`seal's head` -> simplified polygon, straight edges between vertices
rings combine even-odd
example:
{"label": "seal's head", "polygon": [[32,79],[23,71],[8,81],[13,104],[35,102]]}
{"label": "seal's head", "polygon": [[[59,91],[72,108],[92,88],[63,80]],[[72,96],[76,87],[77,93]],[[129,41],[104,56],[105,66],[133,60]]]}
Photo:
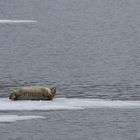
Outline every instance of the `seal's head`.
{"label": "seal's head", "polygon": [[52,93],[52,97],[54,97],[56,93],[56,87],[50,87],[51,93]]}

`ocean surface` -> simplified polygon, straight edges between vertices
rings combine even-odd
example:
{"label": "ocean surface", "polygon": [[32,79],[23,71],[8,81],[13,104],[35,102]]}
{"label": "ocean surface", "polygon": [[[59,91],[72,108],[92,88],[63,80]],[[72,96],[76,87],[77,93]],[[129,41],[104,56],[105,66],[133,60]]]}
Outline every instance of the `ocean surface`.
{"label": "ocean surface", "polygon": [[[140,0],[134,0],[73,0],[0,0],[0,129],[0,140],[45,140],[86,140],[140,140]],[[22,101],[13,102],[8,99],[9,93],[19,87],[28,86],[36,86],[34,85],[47,86],[53,85],[57,87],[57,94],[55,99],[51,102],[43,101]]]}

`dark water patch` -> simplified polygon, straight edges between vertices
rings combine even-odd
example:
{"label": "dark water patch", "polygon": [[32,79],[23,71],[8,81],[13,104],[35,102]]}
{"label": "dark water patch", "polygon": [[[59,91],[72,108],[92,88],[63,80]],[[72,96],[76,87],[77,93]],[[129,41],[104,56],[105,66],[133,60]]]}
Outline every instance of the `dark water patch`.
{"label": "dark water patch", "polygon": [[[61,92],[64,92],[64,95],[64,96],[73,98],[73,97],[90,98],[90,97],[93,98],[105,99],[118,100],[140,100],[139,96],[140,86],[140,85],[118,85],[120,84],[112,85],[86,85],[82,84],[80,85],[71,85],[63,86],[62,84]],[[62,94],[63,94],[63,93],[59,93]]]}

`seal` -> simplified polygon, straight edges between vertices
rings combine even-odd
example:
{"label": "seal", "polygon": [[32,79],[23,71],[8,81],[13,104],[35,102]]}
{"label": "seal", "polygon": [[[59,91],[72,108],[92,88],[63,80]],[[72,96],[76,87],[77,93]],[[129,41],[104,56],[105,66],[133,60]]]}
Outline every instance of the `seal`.
{"label": "seal", "polygon": [[56,93],[56,87],[47,87],[33,86],[29,86],[27,87],[23,87],[15,90],[9,95],[9,99],[14,100],[53,100],[54,97]]}

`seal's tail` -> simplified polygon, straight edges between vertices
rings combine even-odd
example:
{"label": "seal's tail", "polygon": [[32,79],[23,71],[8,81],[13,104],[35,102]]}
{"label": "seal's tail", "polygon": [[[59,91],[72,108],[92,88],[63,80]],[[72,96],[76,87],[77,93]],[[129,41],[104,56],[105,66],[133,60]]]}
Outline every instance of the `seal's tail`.
{"label": "seal's tail", "polygon": [[11,99],[11,95],[10,94],[9,99]]}
{"label": "seal's tail", "polygon": [[15,93],[11,93],[9,97],[9,99],[14,100],[16,100],[16,96]]}

